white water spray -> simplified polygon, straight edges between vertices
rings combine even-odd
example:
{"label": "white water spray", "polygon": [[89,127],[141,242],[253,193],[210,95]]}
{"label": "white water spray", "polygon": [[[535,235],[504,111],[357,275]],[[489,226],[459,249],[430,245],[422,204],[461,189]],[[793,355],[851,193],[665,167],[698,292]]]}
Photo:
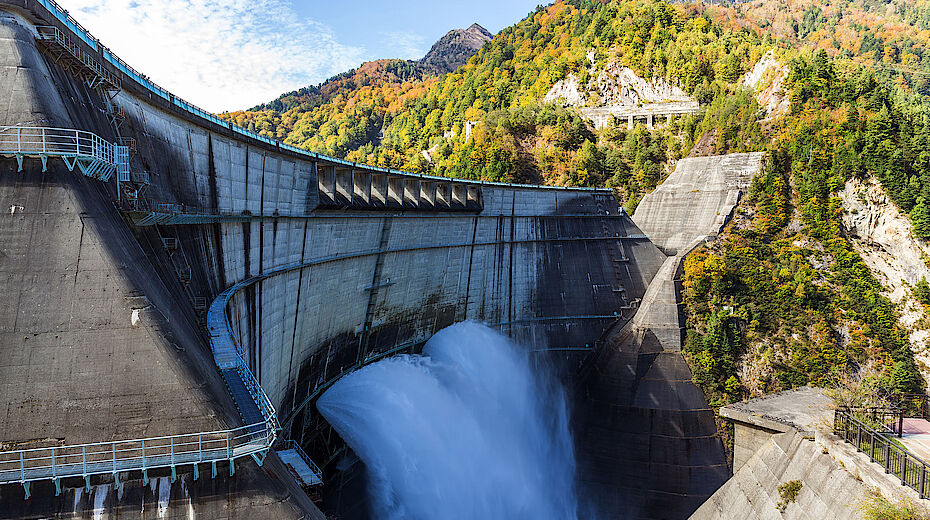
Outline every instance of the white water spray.
{"label": "white water spray", "polygon": [[366,464],[375,519],[577,519],[577,502],[573,487],[575,467],[565,393],[554,379],[533,369],[528,349],[516,345],[492,329],[473,322],[462,322],[440,331],[429,340],[422,356],[398,356],[372,364],[342,378],[319,399],[316,407]]}

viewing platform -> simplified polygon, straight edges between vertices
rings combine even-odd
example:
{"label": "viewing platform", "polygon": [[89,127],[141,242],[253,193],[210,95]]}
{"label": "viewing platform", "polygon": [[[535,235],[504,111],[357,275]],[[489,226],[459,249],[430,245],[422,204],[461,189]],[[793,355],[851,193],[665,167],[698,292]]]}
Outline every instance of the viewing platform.
{"label": "viewing platform", "polygon": [[[903,399],[891,399],[888,406],[877,406],[836,409],[832,399],[821,388],[804,387],[721,407],[719,414],[734,424],[734,445],[733,476],[704,504],[692,515],[691,520],[742,518],[775,519],[790,518],[811,518],[862,519],[862,507],[877,493],[892,503],[908,500],[924,511],[930,509],[926,499],[928,483],[926,466],[912,447],[926,439],[927,429],[919,407],[901,406]],[[780,492],[788,483],[794,483],[799,492],[790,501]]]}
{"label": "viewing platform", "polygon": [[43,172],[47,171],[47,158],[52,157],[60,157],[71,172],[76,165],[82,174],[104,182],[108,181],[115,172],[121,177],[129,175],[129,148],[112,143],[90,132],[72,129],[21,126],[0,127],[0,156],[15,157],[19,171],[23,171],[23,159],[27,157],[41,159]]}

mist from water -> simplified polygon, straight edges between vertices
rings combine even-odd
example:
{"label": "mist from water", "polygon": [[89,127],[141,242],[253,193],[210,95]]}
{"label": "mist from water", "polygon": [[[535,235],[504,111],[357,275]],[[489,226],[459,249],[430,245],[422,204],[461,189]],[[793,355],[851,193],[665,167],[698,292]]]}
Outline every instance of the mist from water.
{"label": "mist from water", "polygon": [[473,322],[463,322],[439,331],[427,342],[422,355],[402,355],[376,362],[342,378],[317,401],[318,409],[367,466],[374,519],[576,519],[578,506],[574,490],[575,465],[566,396],[560,384],[547,371],[534,368],[528,348],[516,345],[489,327]]}

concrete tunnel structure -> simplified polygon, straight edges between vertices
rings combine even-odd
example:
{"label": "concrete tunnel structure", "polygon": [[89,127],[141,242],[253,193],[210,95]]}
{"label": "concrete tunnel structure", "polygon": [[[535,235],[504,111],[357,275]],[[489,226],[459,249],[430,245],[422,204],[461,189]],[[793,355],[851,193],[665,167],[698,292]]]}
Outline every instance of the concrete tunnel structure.
{"label": "concrete tunnel structure", "polygon": [[[337,470],[325,464],[340,442],[312,408],[313,399],[340,375],[394,352],[416,351],[433,332],[466,318],[487,322],[521,343],[588,356],[577,379],[580,399],[600,403],[616,401],[616,374],[604,368],[616,343],[627,336],[635,311],[667,257],[624,213],[609,190],[509,185],[415,175],[356,164],[303,151],[233,126],[172,95],[124,63],[51,0],[0,0],[0,92],[9,96],[0,111],[0,279],[6,302],[0,313],[0,476],[18,454],[52,454],[43,478],[8,476],[0,488],[0,518],[82,518],[95,509],[111,518],[136,517],[140,508],[165,507],[169,515],[234,518],[323,518],[274,451],[203,449],[204,435],[242,435],[242,450],[270,441],[294,440],[331,474]],[[599,474],[582,477],[604,494],[601,513],[627,512],[642,518],[684,518],[726,478],[726,465],[709,410],[681,360],[674,377],[676,389],[694,396],[681,414],[673,392],[660,394],[662,417],[638,403],[617,401],[599,418],[639,416],[637,424],[578,419],[579,467]],[[113,148],[113,158],[62,139],[40,150],[23,148],[23,128],[47,141],[50,128],[87,132]],[[123,466],[66,468],[68,458],[104,445]],[[609,452],[635,444],[638,456],[611,459]],[[263,422],[274,427],[263,438],[247,426]],[[181,458],[194,442],[200,442],[200,459]],[[649,356],[637,355],[639,376],[649,370]],[[623,472],[604,468],[607,460],[623,460]],[[696,431],[705,447],[691,446]]]}

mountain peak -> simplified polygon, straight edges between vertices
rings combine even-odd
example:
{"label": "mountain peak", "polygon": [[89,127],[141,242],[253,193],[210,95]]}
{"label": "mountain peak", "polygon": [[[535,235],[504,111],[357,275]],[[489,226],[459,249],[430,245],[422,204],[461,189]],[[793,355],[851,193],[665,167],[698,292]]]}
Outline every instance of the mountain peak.
{"label": "mountain peak", "polygon": [[455,29],[450,31],[434,44],[428,53],[419,62],[426,70],[432,73],[440,73],[451,72],[461,66],[485,44],[494,37],[487,29],[476,23],[474,23],[466,29]]}

